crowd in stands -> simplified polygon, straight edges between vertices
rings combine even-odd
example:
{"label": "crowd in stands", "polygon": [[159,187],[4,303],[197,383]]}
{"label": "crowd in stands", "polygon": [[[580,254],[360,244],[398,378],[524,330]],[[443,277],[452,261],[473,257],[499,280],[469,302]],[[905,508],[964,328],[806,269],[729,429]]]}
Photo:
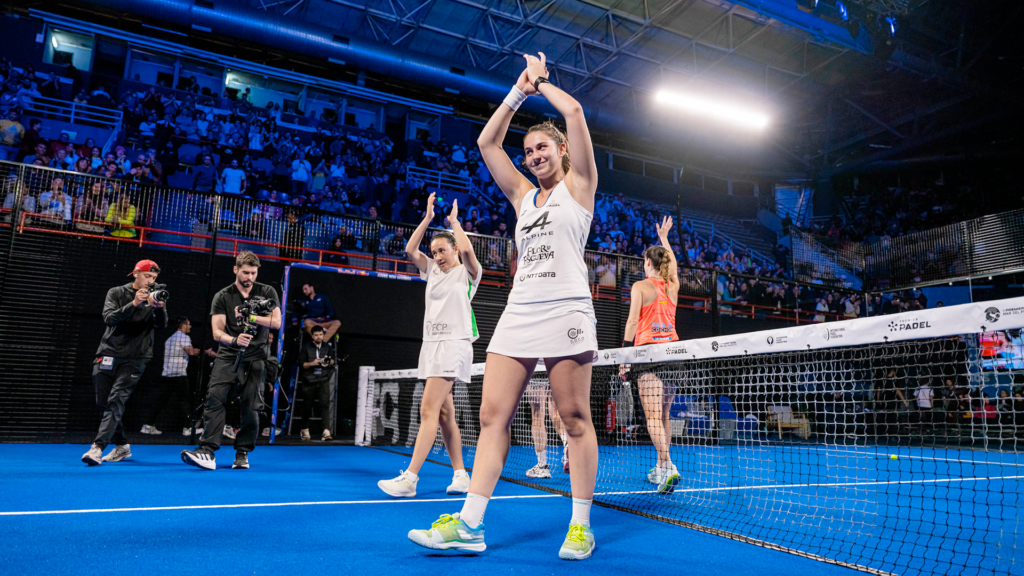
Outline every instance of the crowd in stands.
{"label": "crowd in stands", "polygon": [[[167,186],[254,200],[256,209],[247,210],[237,230],[257,237],[269,222],[283,222],[291,231],[306,223],[337,223],[331,216],[356,216],[371,220],[417,223],[429,192],[427,183],[409,175],[410,166],[462,177],[469,183],[463,194],[438,195],[438,225],[444,226],[452,197],[460,196],[460,215],[465,231],[488,236],[509,237],[515,229],[515,214],[494,183],[475,146],[427,138],[398,146],[372,125],[362,130],[337,123],[340,110],[324,109],[320,115],[284,115],[279,104],[253,106],[249,89],[212,94],[193,78],[183,78],[176,92],[157,85],[112,96],[102,83],[84,89],[76,71],[69,69],[65,77],[77,78],[72,89],[74,101],[121,110],[126,140],[106,153],[91,139],[73,143],[64,131],[54,141],[42,138],[44,117],[21,117],[33,95],[60,96],[55,74],[42,84],[30,65],[18,70],[0,61],[0,114],[0,159],[66,170],[75,174],[52,180],[48,191],[23,196],[23,210],[45,216],[56,226],[60,219],[81,221],[78,228],[133,238],[141,209],[130,185]],[[770,257],[761,257],[723,237],[701,237],[684,221],[672,229],[670,241],[680,263],[696,269],[683,276],[684,293],[708,294],[712,269],[719,273],[716,289],[724,312],[747,305],[812,312],[816,320],[857,317],[926,307],[917,297],[871,300],[828,289],[802,289],[783,282],[790,276],[788,249],[780,245]],[[594,252],[591,273],[595,285],[616,286],[618,254],[638,257],[656,241],[655,224],[675,207],[598,192],[588,248]],[[875,236],[914,228],[913,219],[937,196],[912,193],[879,194],[876,213],[859,216],[849,227],[834,221],[825,234],[833,239],[870,241]],[[335,252],[363,249],[359,226],[343,225],[334,227],[327,250]],[[404,230],[398,226],[381,239],[380,250],[397,257],[404,253]],[[485,265],[493,270],[507,267],[506,255],[494,245],[484,257]],[[959,188],[931,211],[945,214],[964,193]],[[285,233],[285,246],[302,246],[302,239]],[[344,263],[345,257],[328,254],[326,261]],[[6,194],[4,208],[13,207],[14,194]],[[77,175],[108,178],[75,181]],[[920,222],[925,227],[936,225],[935,218]],[[632,283],[642,268],[625,277]]]}

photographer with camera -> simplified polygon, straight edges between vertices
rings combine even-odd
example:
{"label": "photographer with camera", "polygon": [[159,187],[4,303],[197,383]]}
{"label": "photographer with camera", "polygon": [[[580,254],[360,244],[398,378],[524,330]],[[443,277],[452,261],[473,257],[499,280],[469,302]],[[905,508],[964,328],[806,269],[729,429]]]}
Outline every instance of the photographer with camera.
{"label": "photographer with camera", "polygon": [[319,398],[323,429],[321,440],[326,441],[332,440],[331,433],[333,414],[332,403],[333,391],[331,385],[336,363],[336,355],[331,343],[324,343],[325,329],[321,326],[313,326],[312,331],[312,342],[306,342],[300,354],[301,370],[301,380],[300,385],[303,401],[301,415],[301,425],[300,438],[305,441],[310,440],[309,421],[315,399]]}
{"label": "photographer with camera", "polygon": [[205,404],[204,431],[198,449],[182,451],[181,457],[184,462],[205,470],[216,469],[215,452],[220,447],[225,421],[225,407],[235,385],[241,386],[241,426],[234,441],[236,456],[232,468],[249,468],[248,453],[254,449],[259,430],[259,414],[263,407],[263,388],[265,377],[266,362],[270,354],[268,343],[269,331],[281,328],[281,314],[278,293],[270,286],[256,282],[260,264],[258,257],[247,250],[237,255],[234,268],[235,282],[216,293],[211,308],[213,336],[220,345],[212,370]]}
{"label": "photographer with camera", "polygon": [[[131,274],[135,277],[132,283],[112,288],[107,292],[102,314],[106,327],[97,351],[93,371],[97,408],[103,411],[98,433],[89,451],[82,456],[82,461],[90,466],[99,465],[103,462],[116,462],[131,456],[130,446],[125,436],[122,421],[126,403],[143,373],[147,363],[153,356],[154,331],[166,327],[168,319],[165,304],[168,295],[164,286],[154,283],[161,270],[152,260],[141,260],[135,266]],[[113,441],[115,449],[103,457],[102,452]]]}

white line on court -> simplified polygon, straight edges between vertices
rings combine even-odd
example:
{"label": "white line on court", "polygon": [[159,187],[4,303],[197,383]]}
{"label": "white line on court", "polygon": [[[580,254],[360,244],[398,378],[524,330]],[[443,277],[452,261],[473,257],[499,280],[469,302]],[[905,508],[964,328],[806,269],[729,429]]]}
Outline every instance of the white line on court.
{"label": "white line on court", "polygon": [[[971,478],[951,478],[908,480],[877,481],[830,483],[779,484],[746,486],[735,486],[704,488],[677,488],[673,493],[692,492],[709,492],[753,490],[785,489],[807,487],[848,487],[882,485],[945,483],[1018,479],[1024,479],[1024,474],[1014,476],[981,477]],[[595,493],[595,495],[622,495],[656,493],[656,490],[646,490],[644,491],[628,491]]]}
{"label": "white line on court", "polygon": [[[908,459],[925,460],[945,462],[954,462],[964,464],[1004,466],[1019,467],[1024,467],[1024,463],[1016,463],[980,460],[964,460],[953,458],[941,458],[920,456],[906,455],[897,453],[898,459]],[[845,450],[827,449],[823,451],[838,454],[854,454],[889,458],[893,454],[882,452],[870,452],[850,450]]]}
{"label": "white line on court", "polygon": [[[464,496],[454,498],[414,499],[396,500],[398,499],[360,501],[361,500],[348,501],[294,502],[209,505],[150,507],[103,509],[56,510],[48,511],[24,511],[0,512],[0,516],[15,516],[92,513],[183,510],[246,508],[300,506],[329,505],[414,503],[427,502],[464,501]],[[490,499],[521,499],[563,497],[559,494],[538,494],[536,495],[524,495],[494,496]]]}

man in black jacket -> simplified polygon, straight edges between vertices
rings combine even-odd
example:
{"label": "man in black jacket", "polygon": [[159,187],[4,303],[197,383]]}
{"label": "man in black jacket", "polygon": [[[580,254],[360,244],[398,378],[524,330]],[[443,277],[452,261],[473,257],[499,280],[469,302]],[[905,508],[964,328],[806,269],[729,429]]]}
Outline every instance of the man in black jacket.
{"label": "man in black jacket", "polygon": [[312,340],[305,343],[300,354],[301,370],[300,389],[302,393],[301,427],[300,436],[302,440],[310,440],[309,423],[314,400],[319,400],[323,429],[321,437],[322,441],[330,441],[333,416],[332,402],[333,390],[331,385],[335,368],[335,354],[332,344],[324,342],[325,329],[318,325],[311,329]]}
{"label": "man in black jacket", "polygon": [[[152,260],[142,260],[137,263],[132,273],[135,279],[132,283],[112,288],[107,293],[103,310],[103,317],[106,328],[96,355],[93,372],[97,406],[103,413],[98,433],[89,451],[82,456],[82,461],[91,466],[122,460],[131,456],[130,447],[125,436],[122,421],[126,403],[153,354],[154,330],[167,327],[167,313],[164,303],[155,299],[148,289],[161,271]],[[104,457],[102,452],[112,442],[117,446]]]}
{"label": "man in black jacket", "polygon": [[[270,354],[268,343],[270,330],[279,330],[281,323],[280,299],[274,287],[256,282],[260,261],[254,253],[246,251],[237,256],[234,268],[235,282],[215,294],[211,309],[213,337],[220,345],[212,370],[205,404],[204,431],[198,449],[182,451],[181,457],[184,462],[204,470],[214,470],[216,466],[214,452],[219,449],[224,430],[226,405],[234,387],[240,385],[240,403],[241,425],[234,440],[236,455],[232,468],[249,468],[247,454],[254,449],[259,430],[259,414],[263,407],[263,387],[265,378],[266,362]],[[271,302],[269,315],[244,318],[240,309],[255,298],[265,298]],[[242,361],[236,373],[235,366],[237,355],[242,352]],[[255,326],[255,334],[245,332],[246,323]]]}

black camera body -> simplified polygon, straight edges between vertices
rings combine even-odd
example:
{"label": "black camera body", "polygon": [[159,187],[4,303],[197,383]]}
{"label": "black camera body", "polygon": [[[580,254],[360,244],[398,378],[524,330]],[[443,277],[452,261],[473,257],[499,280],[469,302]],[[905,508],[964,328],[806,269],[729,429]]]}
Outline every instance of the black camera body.
{"label": "black camera body", "polygon": [[169,293],[165,284],[159,284],[154,282],[149,284],[146,289],[148,293],[152,296],[155,301],[160,302],[166,302],[169,298]]}
{"label": "black camera body", "polygon": [[[261,297],[254,297],[240,305],[237,310],[241,316],[241,322],[243,326],[243,333],[254,337],[258,332],[260,326],[250,320],[250,316],[267,316],[271,314],[275,306],[273,301],[269,299]],[[238,372],[242,362],[244,354],[244,348],[239,350],[236,359],[234,366],[234,372]]]}

